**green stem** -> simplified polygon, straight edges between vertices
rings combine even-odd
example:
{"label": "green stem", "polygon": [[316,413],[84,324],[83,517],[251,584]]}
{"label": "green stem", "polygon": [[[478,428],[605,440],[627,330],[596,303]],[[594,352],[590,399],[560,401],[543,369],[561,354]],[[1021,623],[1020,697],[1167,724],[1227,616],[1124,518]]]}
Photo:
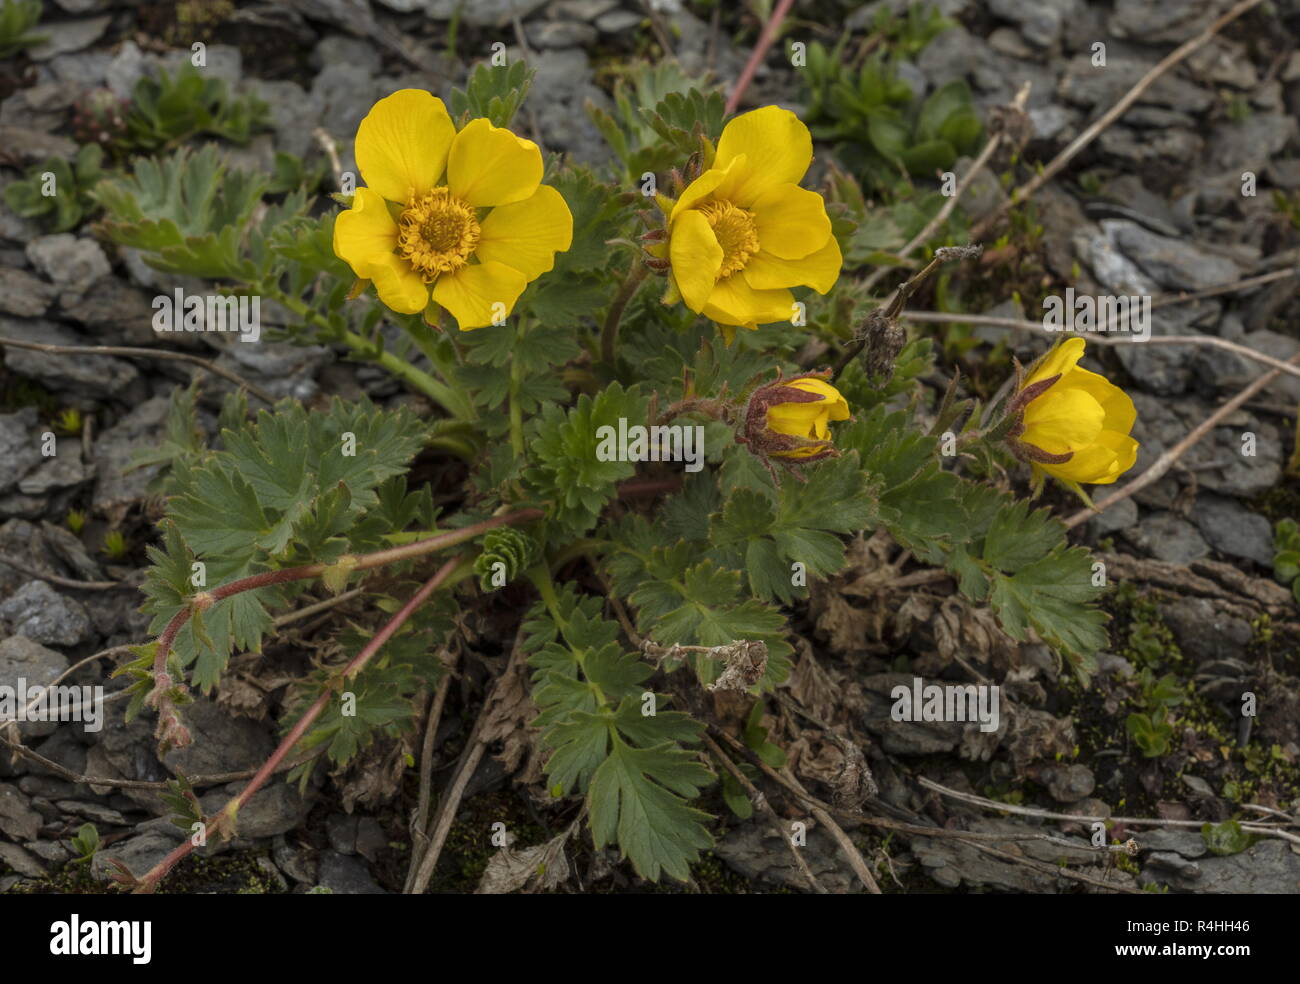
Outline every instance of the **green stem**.
{"label": "green stem", "polygon": [[651,270],[637,258],[612,302],[606,316],[601,332],[601,352],[603,361],[612,366],[615,361],[617,336],[623,312],[640,285],[648,275]]}
{"label": "green stem", "polygon": [[[512,449],[517,457],[522,457],[524,452],[522,409],[520,398],[520,387],[522,380],[522,370],[517,347],[511,357],[509,401],[510,407],[510,433]],[[527,330],[527,320],[521,317],[516,336],[516,342],[521,341]]]}

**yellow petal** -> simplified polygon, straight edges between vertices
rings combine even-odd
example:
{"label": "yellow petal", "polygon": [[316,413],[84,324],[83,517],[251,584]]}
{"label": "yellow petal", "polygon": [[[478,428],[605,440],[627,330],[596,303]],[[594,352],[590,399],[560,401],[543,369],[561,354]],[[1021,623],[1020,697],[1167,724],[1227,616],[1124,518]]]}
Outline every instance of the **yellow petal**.
{"label": "yellow petal", "polygon": [[495,208],[480,225],[480,240],[474,254],[483,262],[500,262],[519,270],[529,282],[553,268],[555,253],[567,250],[572,242],[573,217],[561,193],[549,186],[541,185],[531,197],[520,202]]}
{"label": "yellow petal", "polygon": [[718,144],[714,168],[726,168],[736,157],[743,155],[748,159],[743,168],[743,180],[731,188],[732,200],[745,209],[767,185],[778,183],[797,183],[805,174],[812,160],[812,143],[809,131],[793,112],[774,106],[767,106],[741,115],[733,119],[725,126]]}
{"label": "yellow petal", "polygon": [[704,172],[688,186],[672,208],[670,215],[670,227],[682,215],[712,196],[727,176],[730,169],[742,166],[744,162],[743,156],[739,161],[735,161],[727,168],[715,168]]}
{"label": "yellow petal", "polygon": [[843,262],[838,242],[832,234],[824,247],[801,259],[791,260],[783,259],[762,249],[748,260],[743,270],[743,274],[747,282],[756,289],[769,289],[805,285],[824,295],[836,282],[842,270]]}
{"label": "yellow petal", "polygon": [[405,314],[415,314],[424,310],[429,300],[429,288],[411,268],[406,261],[395,255],[391,255],[371,263],[368,269],[368,276],[374,283],[381,301],[392,310]]}
{"label": "yellow petal", "polygon": [[684,213],[674,224],[669,243],[673,277],[685,303],[691,311],[702,312],[716,284],[723,257],[723,251],[706,217],[698,209]]}
{"label": "yellow petal", "polygon": [[1054,387],[1029,403],[1024,415],[1025,430],[1020,439],[1051,454],[1061,454],[1079,451],[1093,443],[1102,429],[1104,414],[1102,408],[1092,396],[1082,390],[1070,389],[1057,393]]}
{"label": "yellow petal", "polygon": [[454,273],[441,275],[433,287],[433,300],[452,313],[462,331],[491,325],[496,316],[508,316],[527,284],[527,279],[520,271],[501,262],[490,261],[463,267]]}
{"label": "yellow petal", "polygon": [[792,184],[779,184],[768,187],[753,203],[751,207],[760,245],[763,250],[782,259],[797,259],[806,257],[825,246],[831,235],[831,225],[822,196]]}
{"label": "yellow petal", "polygon": [[707,317],[721,324],[738,325],[765,324],[789,320],[794,316],[793,297],[787,289],[767,290],[755,290],[747,284],[741,274],[735,274],[716,283],[702,312]]}
{"label": "yellow petal", "polygon": [[388,257],[393,257],[396,249],[398,230],[383,198],[371,188],[359,187],[350,208],[336,215],[333,234],[333,246],[335,254],[345,261],[359,278],[370,279],[370,266],[375,263],[386,264]]}
{"label": "yellow petal", "polygon": [[1074,368],[1084,353],[1085,343],[1083,338],[1072,337],[1055,346],[1045,354],[1025,381],[1025,386],[1059,374],[1063,374]]}
{"label": "yellow petal", "polygon": [[360,124],[355,141],[355,155],[358,167],[367,185],[387,200],[405,204],[413,191],[416,197],[426,194],[435,186],[445,167],[455,134],[455,128],[442,101],[425,90],[403,89],[377,102]]}
{"label": "yellow petal", "polygon": [[455,137],[448,160],[447,184],[455,196],[476,207],[490,207],[524,201],[532,196],[539,186],[543,172],[543,161],[538,146],[533,142],[519,137],[509,130],[496,127],[483,117],[471,121]]}
{"label": "yellow petal", "polygon": [[1111,431],[1104,431],[1092,445],[1076,453],[1069,461],[1059,465],[1045,464],[1041,466],[1047,473],[1059,479],[1085,484],[1102,485],[1112,484],[1135,463],[1138,443],[1126,435]]}
{"label": "yellow petal", "polygon": [[[847,401],[837,389],[825,380],[817,377],[808,377],[790,382],[791,387],[820,395],[823,399],[822,403],[810,405],[826,408],[830,420],[846,420],[850,417]],[[795,404],[807,406],[811,404]]]}
{"label": "yellow petal", "polygon": [[1105,414],[1103,429],[1128,434],[1136,421],[1136,409],[1132,400],[1124,391],[1100,375],[1077,366],[1052,389],[1064,383],[1071,388],[1079,388],[1090,394],[1102,407]]}

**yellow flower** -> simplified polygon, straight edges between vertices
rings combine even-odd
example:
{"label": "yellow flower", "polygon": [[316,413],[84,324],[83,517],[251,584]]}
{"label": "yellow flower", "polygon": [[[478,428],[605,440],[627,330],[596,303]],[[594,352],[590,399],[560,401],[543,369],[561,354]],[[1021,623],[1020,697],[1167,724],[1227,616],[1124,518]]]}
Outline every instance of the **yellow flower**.
{"label": "yellow flower", "polygon": [[1020,454],[1032,463],[1037,483],[1041,484],[1043,472],[1078,490],[1079,484],[1110,485],[1134,465],[1139,444],[1129,435],[1137,417],[1132,398],[1102,376],[1077,366],[1086,346],[1084,340],[1075,336],[1052,348],[1032,370],[1012,405],[1012,411],[1024,414],[1011,435]]}
{"label": "yellow flower", "polygon": [[[806,443],[797,443],[768,436],[768,440],[781,446],[768,449],[771,456],[799,459],[819,458],[833,455],[834,451],[830,444],[829,421],[848,420],[850,415],[847,401],[833,386],[816,376],[808,376],[780,383],[767,394],[765,426],[770,435],[779,435]],[[798,393],[789,393],[791,389],[812,395],[800,400]]]}
{"label": "yellow flower", "polygon": [[669,212],[667,255],[675,288],[689,308],[720,324],[729,343],[737,325],[754,329],[760,324],[791,320],[794,311],[793,286],[806,285],[824,295],[838,278],[843,261],[821,196],[798,186],[813,159],[809,129],[789,110],[769,106],[741,115],[724,127],[712,166],[688,186]]}
{"label": "yellow flower", "polygon": [[402,314],[424,312],[431,300],[451,312],[463,330],[481,327],[509,314],[528,283],[554,267],[554,254],[570,248],[573,220],[561,193],[540,183],[544,165],[537,145],[483,119],[473,119],[458,133],[442,101],[423,90],[403,89],[377,102],[359,126],[355,143],[356,162],[367,186],[359,188],[350,208],[336,217],[333,248],[360,279],[374,282],[382,303]]}

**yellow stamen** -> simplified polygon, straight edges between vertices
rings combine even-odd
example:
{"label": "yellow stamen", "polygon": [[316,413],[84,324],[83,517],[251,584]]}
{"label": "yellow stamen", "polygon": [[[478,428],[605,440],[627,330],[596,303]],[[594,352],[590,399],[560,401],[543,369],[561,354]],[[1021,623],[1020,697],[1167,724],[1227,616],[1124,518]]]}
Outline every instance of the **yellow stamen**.
{"label": "yellow stamen", "polygon": [[723,279],[743,269],[751,256],[759,250],[759,243],[755,224],[751,213],[726,201],[712,201],[701,206],[700,210],[708,220],[723,251],[723,261],[717,278]]}
{"label": "yellow stamen", "polygon": [[446,187],[435,189],[430,193],[409,203],[399,217],[398,252],[427,283],[434,281],[440,273],[453,272],[465,266],[479,243],[480,230],[473,207],[456,199]]}

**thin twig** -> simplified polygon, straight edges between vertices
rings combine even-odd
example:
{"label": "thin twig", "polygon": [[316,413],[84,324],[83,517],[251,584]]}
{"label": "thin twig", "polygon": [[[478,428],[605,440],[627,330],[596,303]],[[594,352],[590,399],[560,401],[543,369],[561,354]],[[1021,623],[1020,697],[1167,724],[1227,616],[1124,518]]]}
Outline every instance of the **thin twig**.
{"label": "thin twig", "polygon": [[727,100],[725,111],[727,115],[735,113],[743,96],[763,59],[774,42],[781,25],[793,5],[793,0],[780,0],[764,25],[759,38],[734,87]]}
{"label": "thin twig", "polygon": [[765,795],[755,787],[752,783],[708,734],[703,734],[703,741],[711,753],[745,790],[754,806],[763,814],[780,840],[784,843],[810,887],[818,894],[830,894],[828,889],[817,879],[807,864],[800,851],[793,843],[783,828],[780,819],[775,813]]}
{"label": "thin twig", "polygon": [[0,337],[0,347],[10,347],[54,354],[87,354],[91,355],[141,357],[184,362],[196,365],[243,388],[271,407],[277,402],[277,398],[268,391],[244,379],[237,374],[208,360],[190,354],[168,350],[157,350],[136,347],[61,345],[30,342]]}
{"label": "thin twig", "polygon": [[1178,47],[1142,76],[1124,96],[1065,148],[1047,165],[1025,184],[1017,188],[1014,193],[993,212],[978,223],[971,233],[972,242],[984,238],[1007,211],[1026,200],[1058,173],[1086,147],[1125,112],[1165,73],[1211,40],[1227,25],[1259,4],[1262,0],[1242,0],[1216,20],[1199,35]]}
{"label": "thin twig", "polygon": [[[414,858],[423,853],[427,844],[426,832],[432,785],[432,768],[434,756],[434,743],[452,678],[456,657],[454,651],[444,663],[444,669],[435,694],[431,702],[421,752],[419,788],[417,806],[411,826]],[[414,874],[414,866],[408,872],[404,891],[410,889]]]}
{"label": "thin twig", "polygon": [[[1046,819],[1092,823],[1101,820],[1109,820],[1116,824],[1162,827],[1200,828],[1204,824],[1200,821],[1185,821],[1150,818],[1102,817],[1073,814],[1066,814],[992,800],[973,794],[951,789],[925,777],[918,778],[920,784],[947,797],[1001,812]],[[1300,837],[1264,824],[1245,822],[1240,824],[1242,830],[1275,836],[1300,844]]]}
{"label": "thin twig", "polygon": [[5,554],[0,554],[0,564],[6,565],[33,578],[66,588],[97,591],[102,591],[123,588],[133,588],[138,586],[126,582],[108,581],[103,582],[91,581],[82,581],[51,574],[43,573]]}

